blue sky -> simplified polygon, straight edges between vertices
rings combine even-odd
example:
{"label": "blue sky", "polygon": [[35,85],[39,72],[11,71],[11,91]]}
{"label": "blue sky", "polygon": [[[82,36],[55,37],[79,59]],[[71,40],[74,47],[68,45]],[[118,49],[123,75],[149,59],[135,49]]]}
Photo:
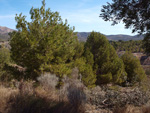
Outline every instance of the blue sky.
{"label": "blue sky", "polygon": [[[102,20],[99,16],[102,5],[105,5],[107,1],[108,2],[111,2],[111,0],[46,0],[46,8],[50,7],[51,11],[58,11],[63,20],[67,19],[71,27],[74,26],[75,26],[75,31],[80,32],[90,32],[94,30],[95,31],[100,32],[107,35],[114,34],[119,34],[136,35],[131,33],[131,29],[125,29],[123,24],[121,23],[115,26],[111,26],[111,22],[106,22]],[[0,0],[0,6],[1,4],[0,11],[0,26],[5,26],[10,28],[15,29],[16,23],[14,17],[15,19],[15,14],[19,14],[22,13],[27,16],[27,19],[29,22],[30,18],[29,12],[32,6],[36,8],[41,6],[41,1],[43,0]]]}

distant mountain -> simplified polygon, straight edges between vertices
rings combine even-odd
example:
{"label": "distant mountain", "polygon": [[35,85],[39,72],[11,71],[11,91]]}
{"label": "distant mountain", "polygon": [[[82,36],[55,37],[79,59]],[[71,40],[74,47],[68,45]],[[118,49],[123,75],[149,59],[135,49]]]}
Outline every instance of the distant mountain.
{"label": "distant mountain", "polygon": [[[120,34],[122,35],[105,35],[108,39],[109,40],[117,41],[120,40],[126,41],[133,40],[142,40],[143,38],[143,36],[137,36],[139,35],[132,36],[128,35],[124,35]],[[0,40],[6,41],[7,40],[10,38],[8,34],[10,32],[14,31],[14,30],[9,28],[0,26]],[[78,32],[77,34],[79,41],[86,41],[88,36],[90,35],[90,32]]]}
{"label": "distant mountain", "polygon": [[9,32],[15,31],[14,30],[9,28],[0,26],[0,34],[4,34],[3,35],[10,33]]}
{"label": "distant mountain", "polygon": [[8,34],[10,32],[14,31],[14,30],[9,28],[0,26],[0,40],[5,41],[9,39],[10,38]]}
{"label": "distant mountain", "polygon": [[143,38],[143,36],[135,35],[136,36],[124,35],[106,35],[106,36],[108,39],[109,40],[117,41],[120,40],[126,41],[133,40],[142,40]]}
{"label": "distant mountain", "polygon": [[79,41],[84,41],[84,43],[87,39],[87,38],[90,34],[90,32],[78,32],[77,34]]}
{"label": "distant mountain", "polygon": [[[121,35],[105,35],[108,39],[109,40],[116,41],[121,40],[125,41],[134,40],[142,40],[143,38],[143,36],[134,35],[136,36],[125,35],[119,34]],[[78,32],[77,34],[79,41],[86,41],[87,38],[90,34],[90,32]]]}

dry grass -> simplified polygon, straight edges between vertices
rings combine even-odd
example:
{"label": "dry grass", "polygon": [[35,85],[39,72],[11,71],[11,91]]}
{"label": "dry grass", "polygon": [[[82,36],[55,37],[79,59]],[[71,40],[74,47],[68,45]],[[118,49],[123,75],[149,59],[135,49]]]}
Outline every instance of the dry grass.
{"label": "dry grass", "polygon": [[142,107],[142,113],[150,113],[150,106],[144,106],[146,107]]}
{"label": "dry grass", "polygon": [[[100,110],[102,109],[97,110],[96,107],[93,107],[90,104],[89,107],[87,108],[86,107],[88,106],[81,106],[81,105],[77,108],[71,104],[70,103],[71,101],[74,101],[74,96],[77,96],[75,95],[73,96],[73,100],[72,100],[72,95],[71,98],[70,96],[71,100],[68,99],[69,101],[64,100],[60,101],[59,99],[59,95],[57,91],[55,92],[51,92],[43,89],[42,86],[37,86],[39,87],[35,88],[33,93],[28,93],[31,91],[29,90],[23,91],[22,93],[16,89],[6,88],[2,86],[0,86],[0,112],[3,113],[85,113],[85,108],[86,110],[86,112],[92,113],[96,113],[107,112],[107,110]],[[123,107],[121,108],[117,108],[113,110],[113,113],[150,113],[150,106],[138,107],[136,107],[128,105],[128,106]],[[91,107],[93,108],[89,109],[88,108],[90,107]],[[27,89],[25,88],[26,89],[21,89],[23,90]],[[70,88],[69,90],[71,91]],[[72,92],[70,93],[72,94]],[[23,93],[24,92],[26,93]]]}
{"label": "dry grass", "polygon": [[[106,108],[100,108],[99,106],[100,104],[98,103],[92,105],[89,101],[91,101],[91,97],[89,98],[90,100],[88,100],[88,93],[85,92],[90,90],[88,89],[80,82],[77,69],[76,68],[73,72],[73,77],[72,79],[67,77],[62,80],[64,84],[63,85],[60,89],[56,89],[55,87],[58,81],[58,79],[53,75],[48,74],[48,75],[40,77],[39,82],[41,83],[36,88],[32,86],[34,86],[34,82],[32,81],[20,81],[19,86],[14,88],[16,89],[10,88],[6,88],[2,86],[0,86],[0,113],[85,113],[85,111],[88,113],[108,113],[108,111],[110,111],[109,113],[150,113],[150,106],[140,107],[135,107],[130,105],[126,106],[124,105],[120,108],[121,106],[113,110],[108,108],[109,106]],[[99,87],[98,87],[94,89],[96,90],[91,90],[92,94],[93,93],[97,95],[96,91],[97,92],[101,94],[100,95],[99,97],[98,95],[98,99],[102,97],[102,101],[104,99],[103,97],[107,94]],[[108,94],[113,93],[112,90],[109,90]],[[112,99],[115,97],[110,97],[112,95],[107,95]],[[107,101],[110,103],[110,100]],[[102,104],[105,104],[104,101]],[[91,96],[96,98],[92,95]],[[127,88],[124,89],[127,90]],[[53,80],[50,79],[52,78]]]}
{"label": "dry grass", "polygon": [[15,95],[11,95],[8,100],[7,105],[7,113],[81,113],[82,109],[78,109],[78,112],[69,102],[63,101],[59,101],[57,96],[51,95],[46,91],[41,89],[42,88],[37,88],[35,92],[37,93],[30,95],[25,94],[21,94],[19,93],[14,96]]}
{"label": "dry grass", "polygon": [[37,88],[31,87],[34,85],[30,84],[33,82],[22,81],[19,86],[18,89],[6,88],[1,86],[0,89],[0,113],[84,113],[82,106],[79,106],[78,109],[74,106],[71,105],[69,101],[64,100],[60,101],[59,96],[60,96],[57,90],[56,89],[51,91],[52,90],[46,90],[42,87],[44,86],[38,86]]}
{"label": "dry grass", "polygon": [[78,69],[79,68],[75,68],[72,70],[71,77],[73,78],[64,77],[64,79],[62,80],[64,84],[61,88],[60,91],[61,93],[60,94],[61,98],[62,96],[66,97],[68,101],[70,104],[71,105],[78,111],[78,109],[82,107],[82,109],[86,101],[86,95],[84,91],[85,86],[84,85],[78,78],[80,78],[79,74],[77,73],[79,72]]}
{"label": "dry grass", "polygon": [[10,95],[15,94],[19,91],[17,90],[16,90],[9,88],[5,88],[4,86],[0,86],[0,113],[4,113],[5,109],[7,105],[7,101],[9,100]]}

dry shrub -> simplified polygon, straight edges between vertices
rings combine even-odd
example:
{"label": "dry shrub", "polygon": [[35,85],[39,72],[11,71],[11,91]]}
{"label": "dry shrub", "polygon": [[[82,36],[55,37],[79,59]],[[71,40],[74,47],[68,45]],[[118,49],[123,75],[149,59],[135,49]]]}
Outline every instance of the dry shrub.
{"label": "dry shrub", "polygon": [[75,80],[77,82],[72,82],[75,81],[67,78],[65,79],[69,81],[63,86],[65,87],[61,88],[66,90],[66,92],[67,93],[64,93],[69,101],[63,101],[65,100],[59,101],[60,94],[56,93],[50,93],[53,92],[63,91],[65,92],[64,90],[59,90],[55,89],[55,87],[57,83],[58,80],[55,75],[47,74],[45,75],[38,78],[38,79],[41,84],[42,85],[35,88],[33,86],[33,82],[31,81],[20,81],[19,86],[19,90],[17,94],[14,94],[10,95],[5,105],[7,105],[5,109],[6,111],[3,113],[84,113],[83,107],[81,105],[83,102],[83,98],[85,98],[85,96],[83,92],[83,88],[80,86],[84,85],[80,82],[81,81]]}
{"label": "dry shrub", "polygon": [[61,100],[65,100],[64,97],[66,97],[68,101],[71,105],[74,109],[75,107],[76,112],[80,112],[82,111],[83,113],[84,109],[83,107],[86,100],[86,96],[84,92],[84,89],[85,87],[78,78],[79,78],[78,72],[79,72],[77,68],[74,68],[72,71],[71,77],[73,78],[64,77],[62,81],[63,81],[64,85],[61,87],[60,92],[60,98],[64,98]]}
{"label": "dry shrub", "polygon": [[71,104],[75,107],[77,108],[85,102],[86,98],[86,96],[84,92],[83,91],[82,87],[77,87],[76,85],[70,84],[68,88],[67,86],[67,96],[70,103]]}
{"label": "dry shrub", "polygon": [[0,112],[4,113],[5,111],[6,105],[7,107],[7,102],[10,96],[11,95],[18,92],[17,90],[13,90],[10,88],[5,88],[4,86],[0,86]]}
{"label": "dry shrub", "polygon": [[39,93],[38,94],[42,95],[41,96],[41,97],[45,96],[44,97],[53,99],[54,100],[58,101],[59,99],[58,91],[56,90],[56,86],[58,83],[58,76],[57,78],[55,74],[48,73],[44,73],[46,74],[43,74],[39,77],[37,79],[39,82],[41,86],[42,87],[38,87],[38,90],[35,91]]}
{"label": "dry shrub", "polygon": [[35,90],[35,95],[37,95],[42,98],[45,98],[49,100],[54,100],[58,102],[59,100],[59,96],[57,91],[49,91],[42,88],[44,87],[39,86],[36,88],[35,88],[34,92]]}
{"label": "dry shrub", "polygon": [[55,88],[58,83],[58,76],[57,78],[55,74],[47,73],[42,74],[40,77],[37,78],[37,79],[43,87],[47,90],[52,91],[50,90],[55,90]]}
{"label": "dry shrub", "polygon": [[34,92],[33,83],[36,81],[25,81],[22,79],[19,83],[18,87],[20,94],[27,95],[32,95]]}
{"label": "dry shrub", "polygon": [[70,103],[62,101],[61,102],[56,100],[49,95],[48,97],[47,92],[47,91],[40,89],[42,88],[37,88],[35,91],[37,92],[34,94],[28,94],[24,93],[20,94],[20,92],[17,94],[13,95],[12,94],[9,98],[7,102],[7,106],[6,109],[8,111],[4,113],[83,113],[81,112],[75,112],[77,111]]}
{"label": "dry shrub", "polygon": [[8,113],[46,113],[51,112],[50,109],[52,106],[56,104],[54,101],[51,101],[44,98],[38,97],[40,96],[33,95],[21,94],[19,93],[15,95],[11,95],[8,102],[7,103],[7,109]]}
{"label": "dry shrub", "polygon": [[0,87],[0,112],[3,112],[7,101],[7,98],[9,94],[9,90],[1,86]]}

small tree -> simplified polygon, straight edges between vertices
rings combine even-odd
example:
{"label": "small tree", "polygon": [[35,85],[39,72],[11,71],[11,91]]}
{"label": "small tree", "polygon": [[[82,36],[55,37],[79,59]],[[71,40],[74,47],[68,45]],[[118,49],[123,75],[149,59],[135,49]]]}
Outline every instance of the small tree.
{"label": "small tree", "polygon": [[[11,38],[10,42],[11,48],[11,56],[12,58],[17,64],[27,68],[27,71],[32,72],[32,78],[37,76],[38,73],[47,69],[52,72],[58,71],[53,68],[64,66],[63,70],[65,70],[66,64],[70,63],[73,59],[75,52],[75,47],[77,40],[78,42],[77,38],[73,33],[74,29],[71,29],[68,24],[67,26],[67,20],[64,24],[58,12],[51,12],[50,9],[45,10],[45,0],[43,0],[42,4],[43,4],[41,8],[34,8],[32,7],[30,11],[31,18],[31,22],[27,22],[24,15],[23,17],[22,14],[16,15],[15,19],[17,23],[16,27],[18,31],[14,31],[11,35],[10,33]],[[57,75],[60,75],[60,71],[61,73],[62,71],[60,67]],[[36,73],[34,77],[33,73]]]}
{"label": "small tree", "polygon": [[80,57],[82,58],[76,59],[76,61],[74,63],[74,67],[78,67],[79,71],[79,72],[82,76],[82,80],[84,84],[85,85],[89,87],[91,87],[95,86],[96,79],[96,75],[93,70],[92,65],[91,65],[86,62],[86,58],[84,57]]}
{"label": "small tree", "polygon": [[111,82],[116,83],[123,83],[121,82],[125,81],[126,75],[126,73],[124,69],[124,65],[122,61],[117,55],[115,50],[109,43],[105,36],[101,34],[96,32],[92,32],[89,36],[85,45],[85,48],[90,50],[90,51],[93,55],[93,57],[90,57],[94,59],[93,69],[94,69],[97,75],[97,84],[107,83]]}
{"label": "small tree", "polygon": [[127,81],[130,83],[140,82],[146,78],[145,72],[144,71],[140,63],[139,59],[138,59],[131,54],[133,53],[127,52],[125,54],[121,56],[121,58],[123,61],[125,66],[125,70],[127,73]]}

